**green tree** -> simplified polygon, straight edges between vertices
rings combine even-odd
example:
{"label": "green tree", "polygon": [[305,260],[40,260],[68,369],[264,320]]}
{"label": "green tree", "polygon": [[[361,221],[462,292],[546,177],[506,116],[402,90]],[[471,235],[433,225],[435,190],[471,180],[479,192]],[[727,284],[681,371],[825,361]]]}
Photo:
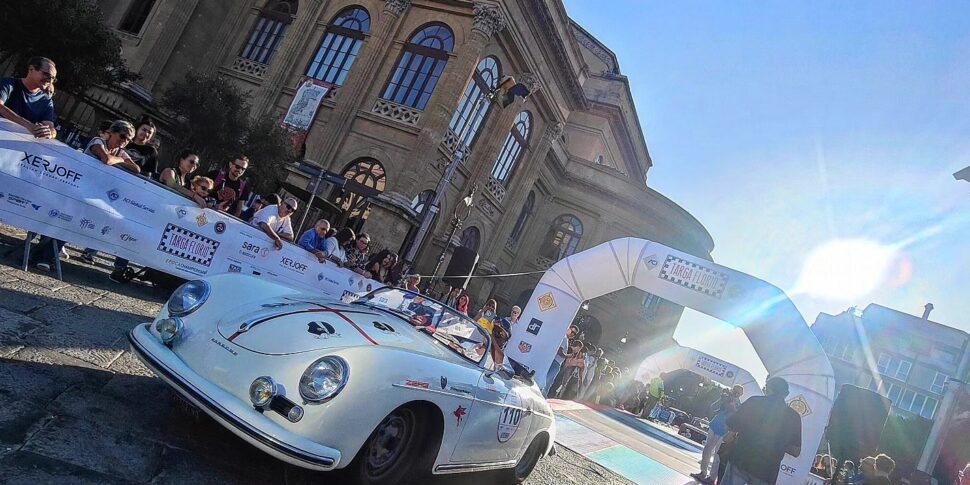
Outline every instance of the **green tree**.
{"label": "green tree", "polygon": [[294,161],[296,157],[288,132],[281,127],[275,119],[265,118],[249,121],[250,109],[248,95],[232,84],[214,74],[190,72],[183,79],[170,85],[162,94],[161,106],[174,118],[173,133],[176,146],[194,148],[201,158],[203,165],[212,168],[220,167],[233,157],[244,154],[250,158],[252,168],[246,175],[257,192],[264,193],[275,190],[284,178],[286,165]]}
{"label": "green tree", "polygon": [[5,0],[0,8],[3,21],[0,30],[0,64],[8,60],[14,60],[18,70],[15,74],[22,75],[25,71],[24,64],[30,56],[43,56],[52,59],[58,67],[58,88],[78,94],[91,85],[119,82],[136,78],[128,69],[121,55],[121,42],[111,29],[105,26],[102,12],[97,3],[91,0]]}

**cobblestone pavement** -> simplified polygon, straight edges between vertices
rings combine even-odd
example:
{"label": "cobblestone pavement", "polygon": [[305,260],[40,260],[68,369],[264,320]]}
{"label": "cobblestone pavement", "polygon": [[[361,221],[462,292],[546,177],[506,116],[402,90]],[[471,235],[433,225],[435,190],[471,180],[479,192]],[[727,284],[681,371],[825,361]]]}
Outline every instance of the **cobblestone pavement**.
{"label": "cobblestone pavement", "polygon": [[[173,393],[128,351],[126,333],[136,324],[151,319],[168,296],[138,284],[118,285],[107,279],[111,261],[99,258],[94,266],[82,262],[73,248],[71,260],[64,265],[64,281],[33,269],[25,273],[18,268],[24,232],[0,224],[0,402],[0,483],[191,483],[195,484],[260,483],[341,483],[327,474],[306,472],[273,459],[239,439],[206,417],[195,421],[177,405]],[[542,460],[527,484],[594,484],[627,483],[624,479],[560,446],[558,455]],[[497,483],[495,474],[479,474],[438,480],[447,483]]]}

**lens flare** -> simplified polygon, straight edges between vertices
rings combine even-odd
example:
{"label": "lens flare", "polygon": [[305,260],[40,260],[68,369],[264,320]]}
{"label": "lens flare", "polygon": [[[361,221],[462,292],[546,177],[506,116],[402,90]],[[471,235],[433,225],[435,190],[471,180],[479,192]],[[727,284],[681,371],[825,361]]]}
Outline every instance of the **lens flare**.
{"label": "lens flare", "polygon": [[892,263],[897,257],[897,251],[894,247],[881,244],[875,241],[864,239],[844,239],[826,242],[813,250],[806,260],[794,292],[801,293],[823,299],[839,301],[852,301],[868,295],[886,281]]}

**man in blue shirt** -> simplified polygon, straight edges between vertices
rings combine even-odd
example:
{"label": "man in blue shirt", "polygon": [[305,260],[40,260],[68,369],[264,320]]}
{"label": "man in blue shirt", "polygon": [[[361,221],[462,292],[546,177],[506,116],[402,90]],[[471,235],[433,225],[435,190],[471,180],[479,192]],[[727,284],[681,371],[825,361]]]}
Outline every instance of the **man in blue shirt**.
{"label": "man in blue shirt", "polygon": [[33,57],[28,62],[28,70],[25,78],[0,78],[0,116],[16,123],[26,128],[37,138],[54,138],[56,134],[54,123],[56,117],[51,96],[54,90],[53,86],[56,81],[57,71],[52,60],[42,57]]}
{"label": "man in blue shirt", "polygon": [[324,262],[327,255],[324,249],[324,243],[326,239],[326,235],[330,228],[330,223],[324,219],[319,219],[316,223],[314,227],[306,231],[299,239],[298,244],[301,247],[317,256],[319,261]]}

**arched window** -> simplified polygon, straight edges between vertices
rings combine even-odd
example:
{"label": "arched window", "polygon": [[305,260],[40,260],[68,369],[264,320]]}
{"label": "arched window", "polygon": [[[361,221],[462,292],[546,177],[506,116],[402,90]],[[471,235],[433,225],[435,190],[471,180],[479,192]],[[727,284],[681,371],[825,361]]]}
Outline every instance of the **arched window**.
{"label": "arched window", "polygon": [[270,64],[279,46],[282,42],[286,32],[296,15],[299,3],[295,0],[287,1],[279,1],[271,0],[261,11],[242,51],[240,57],[263,64]]}
{"label": "arched window", "polygon": [[328,27],[319,47],[307,71],[307,76],[338,86],[342,85],[357,56],[362,44],[365,33],[369,32],[370,20],[368,13],[362,7],[354,6],[344,10],[333,19]]}
{"label": "arched window", "polygon": [[535,202],[535,195],[534,191],[530,191],[513,228],[511,235],[511,239],[516,242],[518,242],[529,220],[534,212]]}
{"label": "arched window", "polygon": [[413,199],[410,207],[419,215],[429,208],[429,204],[434,200],[435,190],[424,190]]}
{"label": "arched window", "polygon": [[540,253],[543,256],[554,260],[558,260],[575,253],[583,233],[583,226],[580,220],[571,214],[563,214],[556,218],[548,233]]}
{"label": "arched window", "polygon": [[476,252],[478,251],[480,243],[480,230],[476,227],[472,226],[465,229],[462,233],[460,241],[460,245],[466,248]]}
{"label": "arched window", "polygon": [[425,26],[409,40],[382,97],[395,103],[412,107],[420,110],[424,109],[447,62],[448,56],[454,46],[454,39],[451,30],[443,24],[436,23]]}
{"label": "arched window", "polygon": [[[385,169],[379,161],[369,158],[362,158],[350,164],[344,171],[344,177],[366,187],[381,192],[385,191],[386,179]],[[338,206],[351,218],[362,218],[365,214],[368,207],[367,198],[363,196],[344,189],[337,202]]]}
{"label": "arched window", "polygon": [[486,57],[480,61],[460,101],[459,105],[452,118],[449,127],[456,137],[462,137],[456,143],[455,150],[466,149],[470,147],[491,104],[486,99],[487,95],[496,88],[501,73],[500,66],[496,58],[492,57]]}
{"label": "arched window", "polygon": [[531,130],[531,114],[527,111],[521,111],[518,116],[504,143],[491,174],[492,177],[507,186],[524,149],[528,147],[528,140]]}

